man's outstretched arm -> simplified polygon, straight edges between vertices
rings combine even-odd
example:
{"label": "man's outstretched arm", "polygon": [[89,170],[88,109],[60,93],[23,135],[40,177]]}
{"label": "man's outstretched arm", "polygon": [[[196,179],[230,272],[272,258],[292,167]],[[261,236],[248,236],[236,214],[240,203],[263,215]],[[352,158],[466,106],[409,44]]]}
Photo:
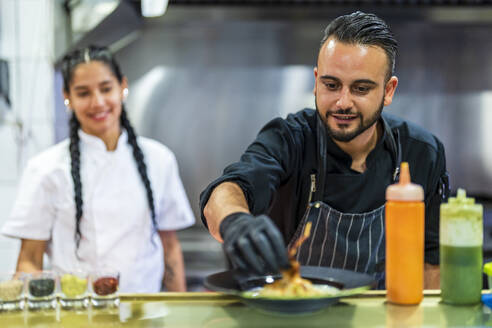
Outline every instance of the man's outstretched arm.
{"label": "man's outstretched arm", "polygon": [[264,215],[256,216],[251,215],[248,206],[243,190],[237,184],[230,182],[224,182],[215,188],[204,208],[204,215],[210,232],[218,241],[223,242],[224,251],[234,268],[247,272],[254,272],[258,274],[275,273],[281,269],[289,266],[286,248],[281,234],[278,229],[268,216]]}
{"label": "man's outstretched arm", "polygon": [[206,219],[208,228],[213,237],[220,242],[223,242],[220,232],[219,226],[223,219],[230,214],[237,212],[241,212],[250,213],[246,199],[242,190],[237,183],[230,182],[224,182],[215,187],[209,199],[204,208],[203,213]]}

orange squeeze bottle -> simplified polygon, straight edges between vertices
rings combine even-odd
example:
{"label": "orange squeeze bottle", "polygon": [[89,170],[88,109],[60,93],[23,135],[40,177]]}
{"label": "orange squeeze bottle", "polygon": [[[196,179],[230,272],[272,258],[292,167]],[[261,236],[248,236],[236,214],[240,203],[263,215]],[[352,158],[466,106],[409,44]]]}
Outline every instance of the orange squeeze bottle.
{"label": "orange squeeze bottle", "polygon": [[423,298],[424,260],[424,232],[425,218],[424,193],[423,188],[419,185],[411,183],[408,162],[401,162],[399,183],[388,186],[386,190],[385,224],[386,234],[386,278],[387,300],[392,303],[407,305],[419,304]]}

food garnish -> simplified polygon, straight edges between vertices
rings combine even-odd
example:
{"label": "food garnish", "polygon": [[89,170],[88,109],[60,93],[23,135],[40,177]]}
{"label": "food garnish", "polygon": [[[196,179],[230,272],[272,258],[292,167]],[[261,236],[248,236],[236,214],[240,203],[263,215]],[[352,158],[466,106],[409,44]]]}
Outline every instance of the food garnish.
{"label": "food garnish", "polygon": [[311,222],[308,222],[305,227],[303,234],[292,246],[288,251],[289,261],[291,265],[288,269],[281,271],[282,278],[270,284],[265,285],[259,292],[257,296],[264,297],[309,297],[324,296],[328,294],[333,294],[339,289],[327,286],[329,288],[318,288],[308,280],[302,278],[300,274],[300,263],[295,258],[299,248],[304,241],[310,236],[311,226],[312,226]]}

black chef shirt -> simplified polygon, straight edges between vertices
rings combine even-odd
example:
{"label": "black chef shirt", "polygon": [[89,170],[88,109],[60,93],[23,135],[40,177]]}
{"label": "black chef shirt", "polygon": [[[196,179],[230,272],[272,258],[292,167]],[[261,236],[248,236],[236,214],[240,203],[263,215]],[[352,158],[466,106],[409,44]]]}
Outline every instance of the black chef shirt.
{"label": "black chef shirt", "polygon": [[[206,226],[203,209],[208,200],[213,189],[222,182],[229,181],[237,183],[243,189],[252,215],[269,214],[280,229],[286,242],[290,241],[307,207],[311,184],[311,175],[319,175],[318,168],[319,156],[317,131],[316,127],[318,116],[314,109],[305,109],[294,114],[288,115],[286,119],[276,118],[266,124],[259,133],[256,139],[247,149],[239,161],[226,167],[221,177],[211,183],[200,195],[200,202],[203,222]],[[317,198],[339,211],[346,213],[362,213],[371,211],[385,204],[385,189],[393,182],[392,178],[395,167],[395,154],[388,145],[389,131],[384,131],[383,135],[366,159],[366,171],[361,173],[351,169],[352,158],[335,144],[331,138],[327,138],[327,158],[325,170],[325,189],[323,194],[318,190]],[[383,117],[393,133],[399,132],[402,160],[409,163],[412,181],[422,186],[424,190],[426,207],[425,232],[425,263],[439,264],[439,207],[442,200],[447,196],[448,190],[444,148],[442,144],[435,136],[416,125],[389,114],[383,113]]]}

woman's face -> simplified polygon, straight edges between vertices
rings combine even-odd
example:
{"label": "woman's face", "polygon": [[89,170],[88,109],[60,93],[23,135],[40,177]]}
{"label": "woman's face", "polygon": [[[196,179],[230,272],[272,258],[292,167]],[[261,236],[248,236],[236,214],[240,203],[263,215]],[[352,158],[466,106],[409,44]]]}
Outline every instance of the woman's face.
{"label": "woman's face", "polygon": [[78,64],[73,72],[72,79],[69,84],[69,93],[65,93],[65,97],[69,100],[70,106],[80,123],[82,130],[87,133],[103,139],[108,136],[113,135],[119,135],[120,131],[120,118],[124,96],[123,90],[127,87],[127,82],[125,78],[120,83],[107,65],[100,61],[89,61],[91,62]]}

